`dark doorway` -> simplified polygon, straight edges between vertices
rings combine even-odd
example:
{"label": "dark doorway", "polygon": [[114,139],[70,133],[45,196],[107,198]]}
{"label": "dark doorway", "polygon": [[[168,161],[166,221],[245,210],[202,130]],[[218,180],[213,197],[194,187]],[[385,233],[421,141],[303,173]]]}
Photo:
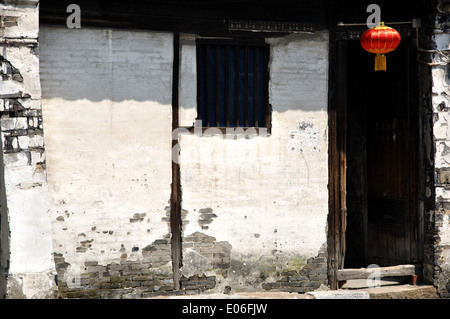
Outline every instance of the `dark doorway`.
{"label": "dark doorway", "polygon": [[416,62],[412,39],[405,38],[395,51],[387,54],[387,71],[374,72],[374,55],[363,50],[358,41],[345,41],[346,77],[346,120],[347,200],[347,220],[344,268],[359,268],[374,264],[381,266],[388,266],[421,262],[421,249],[418,235],[418,168],[419,108],[417,104],[417,83]]}

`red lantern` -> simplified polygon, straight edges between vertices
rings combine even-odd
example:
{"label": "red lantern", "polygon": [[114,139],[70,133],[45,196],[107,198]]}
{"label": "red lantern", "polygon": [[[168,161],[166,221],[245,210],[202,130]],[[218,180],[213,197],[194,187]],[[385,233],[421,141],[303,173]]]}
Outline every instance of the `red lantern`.
{"label": "red lantern", "polygon": [[397,48],[401,41],[401,36],[395,29],[385,26],[383,22],[382,22],[380,27],[375,27],[365,31],[361,37],[360,43],[363,48],[368,52],[376,54],[375,61],[375,71],[386,71],[386,59],[385,54],[394,50]]}

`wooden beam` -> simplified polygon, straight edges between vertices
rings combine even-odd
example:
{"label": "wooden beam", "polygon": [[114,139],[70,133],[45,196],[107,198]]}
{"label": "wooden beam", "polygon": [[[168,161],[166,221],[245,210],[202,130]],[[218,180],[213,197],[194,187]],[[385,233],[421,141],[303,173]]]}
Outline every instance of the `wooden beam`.
{"label": "wooden beam", "polygon": [[[81,10],[81,27],[123,28],[190,33],[215,36],[219,35],[230,36],[228,20],[263,20],[293,22],[299,21],[303,23],[314,24],[324,30],[325,21],[322,4],[312,0],[304,1],[254,1],[200,1],[168,1],[139,0],[131,1],[107,0],[76,0]],[[39,18],[41,24],[53,24],[66,26],[66,20],[70,14],[66,12],[67,6],[74,1],[68,0],[39,0],[40,12]],[[257,36],[255,32],[241,31],[232,31],[232,33],[253,38]]]}
{"label": "wooden beam", "polygon": [[341,281],[357,279],[367,279],[375,274],[380,277],[387,277],[410,276],[420,274],[422,268],[418,265],[407,264],[409,265],[403,265],[384,267],[371,268],[349,269],[341,269],[337,271],[337,277],[338,281]]}

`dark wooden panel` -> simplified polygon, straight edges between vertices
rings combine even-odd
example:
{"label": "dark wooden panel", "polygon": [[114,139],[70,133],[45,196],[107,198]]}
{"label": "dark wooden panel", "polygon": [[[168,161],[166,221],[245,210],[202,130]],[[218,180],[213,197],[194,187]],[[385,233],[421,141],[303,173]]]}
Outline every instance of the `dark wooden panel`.
{"label": "dark wooden panel", "polygon": [[329,66],[329,105],[328,103],[329,125],[329,205],[328,228],[328,276],[331,289],[338,289],[337,271],[344,267],[346,216],[347,211],[346,204],[346,82],[341,80],[346,77],[347,69],[346,59],[347,43],[336,41],[335,35],[336,21],[335,9],[329,8],[328,12],[329,16],[328,26],[331,31],[330,35]]}
{"label": "dark wooden panel", "polygon": [[417,164],[417,109],[411,108],[410,97],[410,88],[414,82],[409,76],[410,63],[409,54],[409,41],[404,39],[399,48],[395,51],[387,55],[387,72],[373,72],[372,76],[368,78],[365,90],[367,97],[367,154],[368,214],[369,223],[368,232],[368,262],[386,266],[413,262],[418,260],[417,252],[410,249],[415,246],[416,239],[414,235],[417,226]]}
{"label": "dark wooden panel", "polygon": [[374,55],[364,52],[356,41],[347,41],[349,46],[348,60],[356,67],[350,68],[348,80],[349,144],[347,149],[348,155],[348,205],[349,206],[347,235],[348,253],[346,264],[362,268],[372,263],[387,266],[421,261],[421,249],[418,212],[418,106],[413,102],[416,97],[412,94],[416,81],[412,74],[414,67],[413,53],[410,39],[403,39],[399,48],[395,51],[387,54],[387,72],[374,72]]}
{"label": "dark wooden panel", "polygon": [[397,232],[401,230],[397,227],[404,225],[406,216],[406,201],[403,199],[397,199],[379,198],[369,197],[368,201],[369,211],[369,216],[368,221],[372,224],[377,226],[378,228],[387,230],[388,231]]}

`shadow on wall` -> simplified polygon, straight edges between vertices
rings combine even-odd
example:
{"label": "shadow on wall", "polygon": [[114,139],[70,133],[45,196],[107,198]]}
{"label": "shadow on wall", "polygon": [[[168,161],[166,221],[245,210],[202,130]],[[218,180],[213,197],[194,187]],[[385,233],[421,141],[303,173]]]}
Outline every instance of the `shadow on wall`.
{"label": "shadow on wall", "polygon": [[[171,104],[172,92],[173,34],[169,33],[146,31],[90,28],[72,29],[60,26],[45,26],[40,26],[40,67],[42,94],[44,99],[80,100],[85,99],[96,102],[106,100],[117,102],[129,100],[140,101],[155,101],[161,104]],[[289,110],[322,111],[327,109],[328,34],[325,30],[314,34],[293,35],[267,40],[271,47],[269,90],[269,101],[275,112],[285,112]],[[193,56],[192,63],[196,60]]]}
{"label": "shadow on wall", "polygon": [[77,29],[71,29],[64,27],[40,26],[40,68],[42,95],[44,99],[80,100],[85,99],[92,101],[110,100],[116,102],[128,100],[143,101],[156,101],[162,104],[171,104],[171,98],[173,47],[173,35],[169,33],[87,28]]}

